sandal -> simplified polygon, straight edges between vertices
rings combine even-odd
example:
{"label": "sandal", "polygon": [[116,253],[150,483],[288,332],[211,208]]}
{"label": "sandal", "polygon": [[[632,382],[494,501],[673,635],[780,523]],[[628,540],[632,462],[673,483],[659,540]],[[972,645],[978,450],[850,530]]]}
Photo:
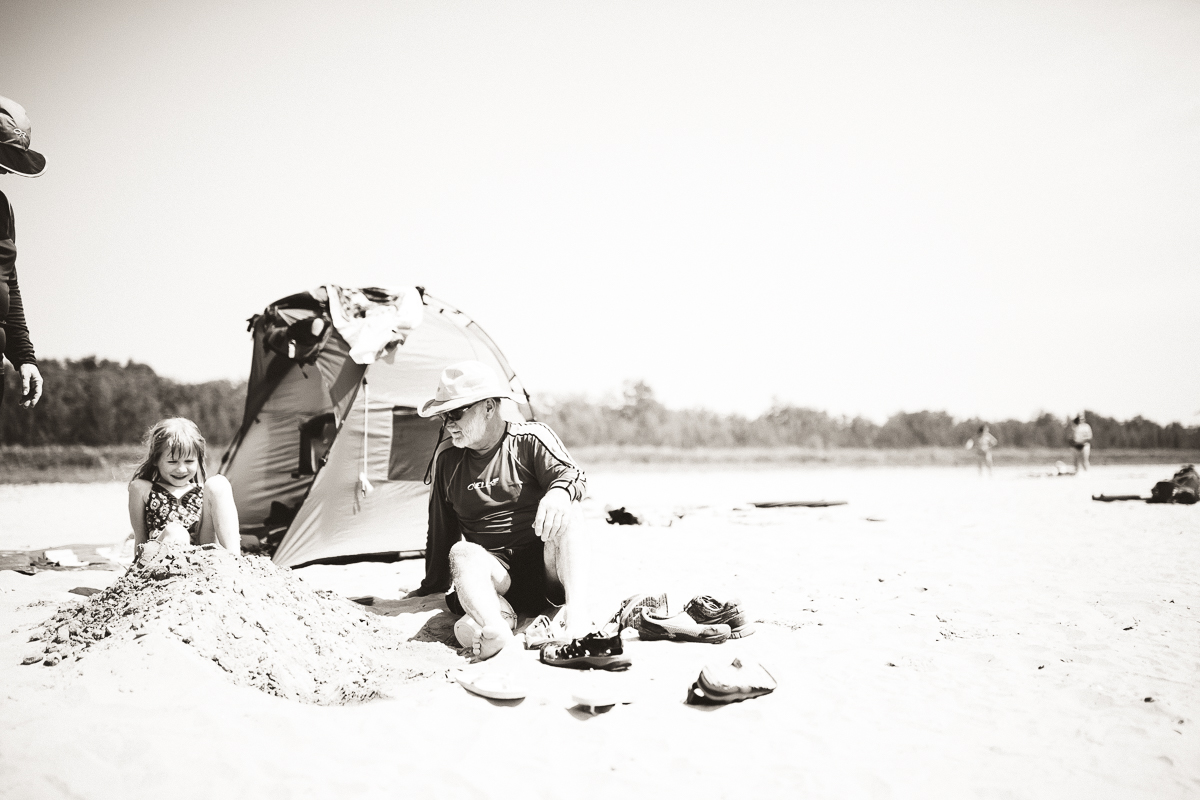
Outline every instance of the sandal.
{"label": "sandal", "polygon": [[601,669],[614,671],[628,669],[632,663],[628,656],[624,655],[622,641],[619,635],[605,635],[598,632],[593,632],[564,644],[550,643],[541,650],[540,659],[543,663],[554,666],[582,669]]}

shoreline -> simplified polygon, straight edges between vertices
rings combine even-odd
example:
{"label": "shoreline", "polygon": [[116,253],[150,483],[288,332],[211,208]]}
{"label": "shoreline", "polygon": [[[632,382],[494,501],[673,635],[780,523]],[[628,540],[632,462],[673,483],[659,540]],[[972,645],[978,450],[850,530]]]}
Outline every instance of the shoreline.
{"label": "shoreline", "polygon": [[[767,448],[681,448],[607,445],[571,448],[572,453],[584,467],[693,466],[734,467],[741,466],[796,467],[975,467],[978,459],[974,452],[963,448],[933,447],[898,449],[849,448],[823,449],[789,447]],[[1091,452],[1092,467],[1118,465],[1165,465],[1200,462],[1200,450],[1184,449],[1110,449]],[[1070,448],[1001,448],[992,452],[995,467],[1029,466],[1051,468],[1059,460],[1071,467],[1073,459]]]}
{"label": "shoreline", "polygon": [[[654,446],[594,445],[569,448],[584,469],[701,468],[742,467],[749,468],[820,467],[976,467],[977,456],[966,448],[933,447],[895,449],[873,448],[846,448],[824,449],[792,447],[682,448]],[[0,485],[126,482],[142,458],[142,445],[94,446],[40,446],[0,445]],[[1200,463],[1200,449],[1121,449],[1092,450],[1091,465],[1176,465]],[[1072,454],[1069,448],[1000,448],[993,452],[995,467],[1022,466],[1052,468],[1057,460],[1072,466]],[[225,445],[212,447],[213,463],[219,463]]]}

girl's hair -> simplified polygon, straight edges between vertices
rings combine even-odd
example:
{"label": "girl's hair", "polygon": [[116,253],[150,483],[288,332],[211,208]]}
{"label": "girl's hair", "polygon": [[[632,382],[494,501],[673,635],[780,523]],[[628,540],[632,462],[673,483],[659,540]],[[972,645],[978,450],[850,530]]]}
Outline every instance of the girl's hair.
{"label": "girl's hair", "polygon": [[133,478],[154,481],[159,477],[157,466],[159,460],[167,453],[178,455],[194,454],[198,462],[198,482],[202,485],[206,480],[205,455],[205,440],[194,423],[190,420],[179,416],[162,420],[152,426],[147,433],[145,440],[148,450],[147,458],[138,466]]}
{"label": "girl's hair", "polygon": [[988,427],[987,423],[985,423],[979,426],[978,432],[979,434],[983,434]]}

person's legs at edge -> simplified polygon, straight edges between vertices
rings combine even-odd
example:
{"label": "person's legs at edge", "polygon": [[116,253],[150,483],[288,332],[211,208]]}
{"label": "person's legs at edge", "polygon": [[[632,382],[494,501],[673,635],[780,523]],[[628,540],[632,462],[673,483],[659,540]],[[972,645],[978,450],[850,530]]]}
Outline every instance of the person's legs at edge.
{"label": "person's legs at edge", "polygon": [[1083,470],[1088,472],[1090,469],[1090,443],[1085,443],[1079,453],[1079,457],[1081,461]]}
{"label": "person's legs at edge", "polygon": [[499,596],[507,592],[511,584],[510,577],[500,562],[480,546],[466,541],[460,541],[450,549],[451,576],[460,602],[467,613],[481,628],[476,655],[482,660],[493,657],[515,641],[515,637],[501,611]]}
{"label": "person's legs at edge", "polygon": [[586,558],[581,527],[578,523],[579,518],[578,509],[573,507],[571,523],[566,530],[553,540],[545,544],[544,553],[547,588],[557,585],[562,587],[565,600],[562,609],[557,613],[557,618],[567,636],[574,638],[581,637],[594,629],[585,566]]}
{"label": "person's legs at edge", "polygon": [[238,516],[231,485],[223,475],[215,475],[207,479],[204,485],[203,500],[199,538],[200,544],[217,543],[234,553],[241,553],[241,543]]}
{"label": "person's legs at edge", "polygon": [[992,478],[993,463],[993,459],[990,451],[985,454],[984,461],[986,462],[988,478]]}

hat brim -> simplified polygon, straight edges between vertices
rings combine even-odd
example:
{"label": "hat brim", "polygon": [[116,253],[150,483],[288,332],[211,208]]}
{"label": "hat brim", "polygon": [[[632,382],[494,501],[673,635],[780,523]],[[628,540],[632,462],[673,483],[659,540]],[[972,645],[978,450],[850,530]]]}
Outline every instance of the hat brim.
{"label": "hat brim", "polygon": [[20,149],[4,144],[0,144],[0,167],[14,174],[26,177],[37,177],[45,170],[46,160],[44,156],[34,151]]}
{"label": "hat brim", "polygon": [[418,412],[419,417],[429,418],[448,411],[472,405],[488,398],[514,399],[511,394],[507,393],[498,394],[493,392],[488,392],[454,398],[439,402],[435,399],[426,402]]}

